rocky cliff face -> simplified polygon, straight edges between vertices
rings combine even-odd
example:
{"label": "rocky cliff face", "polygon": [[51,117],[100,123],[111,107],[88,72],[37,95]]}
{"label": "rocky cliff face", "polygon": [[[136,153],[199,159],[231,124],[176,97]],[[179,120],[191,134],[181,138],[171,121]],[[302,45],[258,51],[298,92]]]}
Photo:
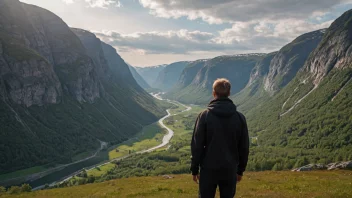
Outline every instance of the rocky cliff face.
{"label": "rocky cliff face", "polygon": [[282,48],[275,56],[271,62],[269,71],[265,81],[264,87],[266,91],[270,92],[272,94],[276,92],[281,88],[288,84],[296,75],[299,70],[303,67],[306,60],[312,51],[317,47],[321,40],[324,34],[325,30],[319,30],[313,32],[307,33],[300,36],[290,43]]}
{"label": "rocky cliff face", "polygon": [[326,75],[334,68],[338,69],[351,68],[352,66],[352,10],[349,10],[336,20],[332,24],[327,30],[322,41],[317,48],[312,54],[308,60],[305,65],[305,71],[309,71],[313,76],[315,85],[319,84],[319,83],[323,78]]}
{"label": "rocky cliff face", "polygon": [[[62,90],[69,93],[79,101],[83,101],[92,102],[99,97],[99,84],[96,77],[92,60],[85,54],[85,50],[78,38],[74,35],[66,24],[57,16],[47,11],[35,6],[22,4],[18,1],[3,0],[0,8],[3,20],[0,21],[2,27],[1,34],[3,61],[7,63],[7,67],[14,67],[11,73],[13,74],[11,78],[8,77],[4,80],[11,80],[8,91],[11,98],[19,104],[25,104],[28,106],[35,104],[42,105],[46,103],[54,103],[59,102]],[[1,75],[5,75],[6,69],[2,69]],[[63,82],[60,87],[59,79]],[[8,72],[6,76],[11,76]]]}
{"label": "rocky cliff face", "polygon": [[247,86],[248,86],[252,85],[255,81],[259,80],[268,75],[270,67],[270,65],[274,57],[276,56],[277,52],[274,52],[267,54],[263,59],[257,62],[255,66],[251,72],[249,81]]}
{"label": "rocky cliff face", "polygon": [[187,65],[190,62],[183,61],[182,62],[178,62],[167,65],[164,69],[160,71],[156,80],[152,86],[155,88],[160,89],[164,91],[167,91],[171,89],[177,82],[183,70]]}
{"label": "rocky cliff face", "polygon": [[192,83],[192,82],[197,74],[206,64],[205,64],[207,60],[199,60],[190,62],[189,63],[182,72],[177,84],[178,88],[183,88]]}
{"label": "rocky cliff face", "polygon": [[110,76],[109,71],[108,73],[109,67],[103,51],[102,46],[101,40],[96,37],[96,35],[88,31],[80,29],[75,28],[71,28],[71,29],[77,36],[81,41],[85,48],[87,53],[92,59],[94,63],[95,68],[94,69],[100,78],[109,78]]}
{"label": "rocky cliff face", "polygon": [[3,99],[10,99],[17,104],[24,105],[28,107],[34,105],[54,104],[60,102],[62,94],[62,87],[52,65],[53,58],[50,52],[50,47],[45,37],[43,27],[35,29],[35,21],[33,21],[34,26],[22,27],[15,24],[26,24],[31,18],[24,9],[20,6],[20,2],[16,1],[2,1],[0,4],[0,18],[5,19],[0,21],[0,68],[1,92]]}

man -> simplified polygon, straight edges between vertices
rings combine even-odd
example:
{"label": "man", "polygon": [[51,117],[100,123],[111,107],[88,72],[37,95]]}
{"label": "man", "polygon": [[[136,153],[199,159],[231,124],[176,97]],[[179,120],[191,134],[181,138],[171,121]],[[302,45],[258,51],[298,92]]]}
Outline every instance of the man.
{"label": "man", "polygon": [[[200,113],[195,124],[191,145],[192,159],[191,169],[194,181],[199,184],[199,197],[204,198],[211,198],[215,197],[216,189],[219,185],[220,195],[221,198],[227,198],[234,197],[236,192],[236,183],[241,180],[247,164],[249,151],[249,139],[246,121],[244,116],[237,111],[236,107],[229,98],[231,87],[230,82],[226,79],[217,79],[213,85],[213,93],[214,99],[211,101],[206,110]],[[199,167],[201,168],[199,176]]]}

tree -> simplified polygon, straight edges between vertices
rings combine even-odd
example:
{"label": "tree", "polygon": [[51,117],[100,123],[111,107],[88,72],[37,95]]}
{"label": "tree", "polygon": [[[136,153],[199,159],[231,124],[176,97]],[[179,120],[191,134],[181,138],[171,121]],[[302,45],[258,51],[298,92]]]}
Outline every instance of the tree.
{"label": "tree", "polygon": [[32,191],[32,187],[28,184],[23,184],[21,187],[21,192],[31,192]]}
{"label": "tree", "polygon": [[94,183],[95,179],[95,177],[91,175],[88,177],[87,183]]}

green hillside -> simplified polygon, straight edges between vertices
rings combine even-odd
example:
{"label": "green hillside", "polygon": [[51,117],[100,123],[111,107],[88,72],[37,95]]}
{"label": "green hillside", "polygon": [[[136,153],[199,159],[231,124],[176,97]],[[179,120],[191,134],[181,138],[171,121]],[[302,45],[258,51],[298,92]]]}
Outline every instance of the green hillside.
{"label": "green hillside", "polygon": [[222,56],[207,60],[200,60],[192,62],[187,66],[181,75],[178,82],[171,91],[165,94],[165,97],[173,99],[188,104],[206,104],[211,100],[212,86],[213,82],[218,78],[228,78],[232,83],[231,93],[235,94],[243,89],[249,81],[249,76],[257,61],[261,60],[264,54],[243,54],[245,55]]}

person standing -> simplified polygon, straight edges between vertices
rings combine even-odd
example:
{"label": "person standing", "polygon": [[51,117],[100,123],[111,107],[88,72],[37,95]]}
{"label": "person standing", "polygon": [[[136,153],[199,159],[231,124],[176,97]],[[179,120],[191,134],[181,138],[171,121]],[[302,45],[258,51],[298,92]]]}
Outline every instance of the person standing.
{"label": "person standing", "polygon": [[219,185],[220,198],[227,198],[234,197],[236,192],[236,184],[241,181],[242,177],[247,165],[249,152],[249,138],[247,125],[245,117],[240,113],[237,110],[231,99],[227,98],[230,96],[231,84],[227,79],[222,78],[216,80],[213,84],[213,99],[205,110],[199,114],[195,124],[191,144],[191,152],[192,156],[191,165],[191,169],[194,181],[199,184],[199,197],[204,198],[211,198],[215,197],[216,189]]}

